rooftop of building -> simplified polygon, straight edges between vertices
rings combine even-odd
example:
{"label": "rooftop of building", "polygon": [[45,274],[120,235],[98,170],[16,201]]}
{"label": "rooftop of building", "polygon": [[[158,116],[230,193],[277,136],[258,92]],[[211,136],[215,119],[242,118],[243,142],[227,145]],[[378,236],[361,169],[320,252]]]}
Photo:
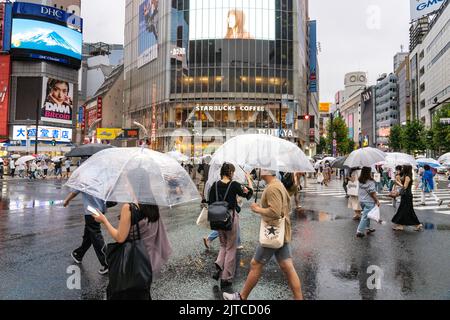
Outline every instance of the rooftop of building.
{"label": "rooftop of building", "polygon": [[123,73],[124,67],[123,63],[120,65],[114,68],[110,75],[106,77],[104,82],[100,88],[97,91],[93,97],[86,101],[86,103],[92,102],[93,101],[97,99],[97,97],[102,96],[108,92],[113,86]]}

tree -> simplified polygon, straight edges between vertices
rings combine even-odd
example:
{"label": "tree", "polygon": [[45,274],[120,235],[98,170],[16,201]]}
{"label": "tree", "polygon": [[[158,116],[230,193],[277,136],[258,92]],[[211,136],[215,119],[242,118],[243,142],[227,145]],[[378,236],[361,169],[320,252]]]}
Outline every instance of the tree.
{"label": "tree", "polygon": [[396,152],[401,152],[403,143],[402,139],[403,133],[402,134],[403,129],[400,125],[396,125],[391,128],[389,140],[389,148]]}
{"label": "tree", "polygon": [[320,142],[317,148],[317,152],[318,154],[322,154],[329,153],[329,149],[328,148],[326,139],[324,137],[320,137]]}
{"label": "tree", "polygon": [[440,154],[443,154],[450,151],[450,125],[443,124],[439,121],[444,118],[450,118],[450,103],[442,107],[435,115],[433,122],[433,125],[430,131],[431,135],[431,145],[428,146],[432,149]]}
{"label": "tree", "polygon": [[417,120],[414,121],[406,123],[408,124],[403,128],[402,133],[401,144],[406,151],[410,154],[416,154],[425,152],[427,148],[426,141],[426,132],[425,127],[423,123]]}
{"label": "tree", "polygon": [[[327,129],[328,135],[326,141],[327,149],[333,150],[333,140],[336,140],[337,144],[337,152],[340,154],[347,154],[351,146],[351,140],[349,137],[349,131],[347,126],[344,120],[340,117],[335,117],[332,122],[331,120],[327,122]],[[335,132],[335,138],[333,137]]]}

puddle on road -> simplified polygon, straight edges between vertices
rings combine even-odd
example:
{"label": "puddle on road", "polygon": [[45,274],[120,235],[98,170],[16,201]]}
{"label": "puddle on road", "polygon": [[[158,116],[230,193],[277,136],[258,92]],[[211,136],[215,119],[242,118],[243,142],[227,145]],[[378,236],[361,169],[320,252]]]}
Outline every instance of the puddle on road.
{"label": "puddle on road", "polygon": [[33,200],[27,201],[17,200],[17,201],[6,199],[1,199],[0,202],[0,209],[8,211],[8,210],[15,211],[13,210],[18,210],[38,208],[45,208],[57,206],[61,206],[62,205],[64,201],[62,200],[52,201],[44,200],[46,201],[38,200]]}

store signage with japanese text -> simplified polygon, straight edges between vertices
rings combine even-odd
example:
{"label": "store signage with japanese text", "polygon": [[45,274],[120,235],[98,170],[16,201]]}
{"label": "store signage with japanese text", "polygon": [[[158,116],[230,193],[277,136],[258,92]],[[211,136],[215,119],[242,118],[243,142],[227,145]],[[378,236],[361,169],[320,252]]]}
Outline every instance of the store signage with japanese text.
{"label": "store signage with japanese text", "polygon": [[[68,142],[68,143],[72,141],[72,130],[73,129],[42,126],[38,126],[38,140],[43,141],[50,141],[54,140],[57,142]],[[36,127],[30,126],[13,126],[13,140],[22,141],[31,140],[35,140],[36,136]]]}

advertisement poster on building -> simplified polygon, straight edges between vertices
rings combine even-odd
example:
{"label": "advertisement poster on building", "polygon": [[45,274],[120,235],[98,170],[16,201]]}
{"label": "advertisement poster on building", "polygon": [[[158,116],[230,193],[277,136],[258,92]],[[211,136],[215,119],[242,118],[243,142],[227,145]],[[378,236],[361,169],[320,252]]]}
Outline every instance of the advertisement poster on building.
{"label": "advertisement poster on building", "polygon": [[138,68],[139,68],[158,58],[159,21],[159,0],[144,0],[139,7],[139,26],[138,49]]}
{"label": "advertisement poster on building", "polygon": [[[189,10],[190,19],[189,36],[189,40],[226,39],[231,40],[235,39],[274,40],[276,35],[275,10],[276,0],[231,0],[213,1],[191,0]],[[264,28],[258,27],[264,25]],[[211,26],[205,28],[204,26]]]}
{"label": "advertisement poster on building", "polygon": [[10,74],[10,55],[0,55],[0,140],[4,139],[8,139],[8,113],[9,106]]}
{"label": "advertisement poster on building", "polygon": [[73,115],[73,84],[62,80],[43,77],[43,105],[41,109],[41,121],[63,124],[72,125]]}
{"label": "advertisement poster on building", "polygon": [[438,10],[442,5],[445,1],[446,0],[410,0],[411,14],[411,21],[413,21],[417,20]]}
{"label": "advertisement poster on building", "polygon": [[317,35],[317,22],[315,21],[310,21],[309,24],[310,34],[309,49],[310,65],[309,86],[309,90],[312,94],[317,92]]}

